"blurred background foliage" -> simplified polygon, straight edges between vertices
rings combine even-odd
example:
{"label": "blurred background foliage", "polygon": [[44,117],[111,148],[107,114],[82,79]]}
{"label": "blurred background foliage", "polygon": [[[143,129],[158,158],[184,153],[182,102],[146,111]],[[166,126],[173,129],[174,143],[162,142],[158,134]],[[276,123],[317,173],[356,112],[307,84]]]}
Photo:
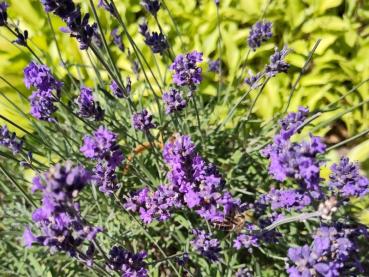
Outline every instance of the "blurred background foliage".
{"label": "blurred background foliage", "polygon": [[[369,79],[369,0],[221,0],[220,13],[221,55],[223,72],[221,81],[223,85],[220,93],[224,101],[219,103],[210,121],[217,122],[224,118],[236,101],[248,89],[244,84],[232,89],[225,84],[233,82],[233,76],[238,76],[248,52],[246,40],[251,26],[263,16],[273,23],[274,37],[256,52],[250,52],[243,80],[249,70],[256,72],[261,70],[267,62],[275,44],[280,46],[287,45],[292,50],[287,59],[292,66],[289,74],[282,74],[269,81],[255,108],[257,116],[266,121],[271,119],[285,107],[291,88],[297,79],[310,52],[317,40],[322,39],[313,56],[312,62],[299,82],[289,109],[294,110],[300,105],[306,105],[312,110],[321,109],[334,102],[339,100],[339,109],[323,114],[316,122],[319,127],[318,134],[324,136],[327,143],[334,144],[369,129],[369,83],[364,82]],[[59,78],[70,84],[68,73],[92,88],[98,83],[93,68],[97,63],[93,56],[86,52],[79,51],[77,42],[59,30],[65,24],[53,14],[49,20],[39,0],[10,0],[9,18],[22,29],[28,29],[30,38],[29,44]],[[214,73],[207,72],[207,58],[214,60],[219,57],[218,44],[219,34],[216,7],[213,0],[167,0],[162,2],[165,8],[159,12],[158,19],[176,54],[194,50],[203,51],[205,59],[203,65],[205,78],[199,90],[205,100],[212,100],[217,94],[218,81]],[[14,272],[21,276],[33,271],[40,276],[82,276],[77,264],[65,265],[69,259],[60,255],[60,267],[47,268],[40,262],[39,251],[27,256],[27,264],[18,265],[23,262],[15,251],[19,247],[12,240],[1,239],[0,256],[6,255],[10,265],[2,265],[4,274]],[[144,12],[138,0],[115,0],[122,17],[126,22],[130,33],[148,60],[155,74],[159,75],[164,83],[169,84],[168,61],[161,57],[154,57],[138,32],[138,24],[147,18],[151,30],[158,30],[156,22]],[[0,29],[0,75],[26,95],[30,94],[23,84],[23,69],[32,58],[27,51],[10,42],[15,39],[5,29]],[[124,77],[130,76],[133,84],[133,92],[136,97],[150,95],[150,90],[146,87],[142,73],[135,74],[132,63],[135,59],[128,46],[123,54],[112,42],[110,31],[117,26],[105,10],[98,9],[99,17],[106,31],[106,38],[110,41],[115,59]],[[367,135],[329,154],[332,161],[336,160],[340,154],[345,153],[352,159],[360,161],[367,173],[369,169],[369,141]],[[31,131],[32,127],[27,125],[27,121],[15,113],[12,107],[1,97],[2,92],[27,111],[29,107],[6,82],[0,80],[0,113]],[[13,206],[14,211],[1,211],[0,231],[4,226],[14,224],[10,217],[19,215],[19,226],[26,222],[26,216],[17,210],[22,209],[22,204]],[[367,201],[356,202],[360,212],[359,216],[362,222],[369,223],[369,213],[363,209],[368,206]],[[233,123],[244,116],[247,110],[240,108],[234,121],[228,123],[227,128],[234,128]],[[89,10],[89,1],[80,0],[83,10]],[[359,84],[358,88],[342,100],[342,96]],[[108,84],[108,76],[101,70],[102,79]],[[128,39],[123,36],[124,45],[129,46]],[[41,259],[54,259],[44,255]],[[156,111],[154,104],[150,109]],[[19,129],[14,129],[20,136]]]}

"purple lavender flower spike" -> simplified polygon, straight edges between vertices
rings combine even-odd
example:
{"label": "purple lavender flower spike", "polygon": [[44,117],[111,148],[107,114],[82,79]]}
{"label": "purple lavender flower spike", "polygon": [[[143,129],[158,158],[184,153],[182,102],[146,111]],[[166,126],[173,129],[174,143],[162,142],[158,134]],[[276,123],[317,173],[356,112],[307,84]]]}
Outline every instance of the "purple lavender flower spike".
{"label": "purple lavender flower spike", "polygon": [[80,49],[84,50],[88,49],[94,36],[98,33],[96,31],[97,27],[96,23],[91,25],[88,23],[89,19],[89,14],[87,13],[83,16],[78,5],[75,5],[72,0],[41,0],[46,12],[52,12],[59,17],[65,22],[67,26],[62,29],[64,32],[69,33],[71,37],[75,37],[80,44]]}
{"label": "purple lavender flower spike", "polygon": [[123,35],[118,33],[118,28],[114,28],[111,32],[111,35],[113,39],[113,43],[123,52],[125,51],[125,47],[123,43],[123,41],[121,35]]}
{"label": "purple lavender flower spike", "polygon": [[270,58],[270,63],[266,66],[265,71],[266,75],[269,77],[273,77],[279,73],[283,73],[282,72],[286,73],[289,69],[290,65],[284,61],[284,59],[287,55],[289,51],[289,50],[285,45],[282,50],[278,52],[278,48],[275,48],[275,52]]}
{"label": "purple lavender flower spike", "polygon": [[147,256],[146,252],[132,253],[123,248],[119,246],[113,246],[109,252],[108,258],[108,262],[107,267],[111,269],[120,273],[122,277],[144,277],[148,276],[148,274],[144,260]]}
{"label": "purple lavender flower spike", "polygon": [[249,72],[249,77],[245,78],[244,82],[249,85],[251,89],[254,89],[260,86],[260,84],[259,82],[263,75],[264,74],[260,72],[254,75],[250,69]]}
{"label": "purple lavender flower spike", "polygon": [[115,17],[116,17],[114,10],[114,7],[112,3],[110,2],[112,1],[104,0],[99,0],[98,5],[98,7],[102,7],[103,8],[107,11],[112,15]]}
{"label": "purple lavender flower spike", "polygon": [[58,102],[58,100],[53,94],[51,91],[38,91],[40,90],[33,92],[29,99],[31,107],[30,114],[36,118],[40,120],[41,120],[52,122],[56,120],[50,116],[57,110],[57,107],[53,105],[55,104],[53,103]]}
{"label": "purple lavender flower spike", "polygon": [[342,157],[338,164],[333,164],[331,168],[332,172],[330,175],[329,186],[333,193],[344,198],[353,197],[361,197],[369,193],[369,180],[365,177],[360,174],[359,165],[355,163],[351,163],[347,157]]}
{"label": "purple lavender flower spike", "polygon": [[169,91],[164,93],[163,96],[163,100],[165,104],[166,108],[166,113],[169,114],[176,112],[178,112],[182,110],[187,106],[187,102],[183,97],[180,91],[176,89],[170,89]]}
{"label": "purple lavender flower spike", "polygon": [[62,88],[63,84],[62,82],[57,81],[53,75],[52,75],[51,71],[46,65],[42,65],[32,62],[24,69],[24,82],[25,84],[28,89],[32,86],[41,91],[45,91],[54,90],[58,91]]}
{"label": "purple lavender flower spike", "polygon": [[243,249],[241,248],[247,249],[250,251],[252,251],[252,247],[259,247],[259,239],[257,236],[253,235],[239,234],[234,241],[234,245],[232,246],[238,250]]}
{"label": "purple lavender flower spike", "polygon": [[169,49],[169,45],[167,39],[163,33],[151,32],[151,34],[149,30],[146,22],[144,22],[139,25],[139,32],[144,36],[145,40],[145,44],[150,47],[153,53],[158,53],[162,55],[166,51]]}
{"label": "purple lavender flower spike", "polygon": [[273,188],[270,192],[262,196],[258,201],[262,205],[270,204],[272,210],[283,209],[289,211],[293,209],[296,210],[300,210],[307,206],[311,205],[311,199],[308,194],[292,189],[282,189],[278,190]]}
{"label": "purple lavender flower spike", "polygon": [[256,49],[260,47],[262,43],[268,41],[272,36],[272,23],[268,21],[259,21],[252,26],[250,32],[248,39],[248,43],[249,47],[255,51]]}
{"label": "purple lavender flower spike", "polygon": [[9,6],[7,2],[3,1],[4,2],[0,2],[0,26],[5,26],[7,23],[7,9]]}
{"label": "purple lavender flower spike", "polygon": [[77,105],[78,103],[79,109],[79,114],[84,118],[88,118],[93,119],[97,121],[102,120],[104,116],[104,112],[100,106],[99,103],[94,101],[93,92],[90,88],[85,87],[81,87],[81,92],[79,96],[76,100]]}
{"label": "purple lavender flower spike", "polygon": [[216,60],[209,60],[208,63],[208,69],[211,73],[212,72],[218,73],[220,68],[220,63],[222,62],[218,59]]}
{"label": "purple lavender flower spike", "polygon": [[199,230],[193,230],[193,235],[194,233],[195,237],[191,242],[193,246],[196,250],[198,252],[203,256],[207,258],[211,261],[218,261],[221,249],[220,246],[220,242],[216,239],[212,238],[211,235],[208,234],[203,231]]}
{"label": "purple lavender flower spike", "polygon": [[0,129],[0,145],[1,145],[7,148],[13,152],[13,154],[17,154],[18,153],[22,150],[23,142],[23,141],[17,138],[15,133],[11,133],[8,129],[6,125],[3,125]]}
{"label": "purple lavender flower spike", "polygon": [[84,155],[87,158],[97,161],[97,163],[93,171],[94,173],[93,177],[94,183],[98,186],[100,191],[108,195],[109,195],[119,188],[119,184],[117,184],[117,179],[115,174],[116,168],[120,166],[124,160],[124,156],[118,144],[118,136],[103,126],[101,126],[94,132],[93,136],[85,136],[83,146],[79,149]]}
{"label": "purple lavender flower spike", "polygon": [[170,68],[174,72],[173,77],[173,81],[176,85],[181,86],[188,86],[193,91],[196,87],[196,86],[200,84],[202,80],[202,69],[198,65],[198,63],[202,62],[203,58],[202,59],[203,54],[196,51],[185,54],[181,54],[176,57]]}
{"label": "purple lavender flower spike", "polygon": [[32,218],[38,228],[41,235],[37,235],[31,232],[27,226],[23,236],[25,245],[29,246],[36,244],[46,246],[53,252],[58,251],[66,252],[73,256],[77,256],[77,251],[80,251],[83,244],[94,239],[97,234],[103,230],[99,227],[95,227],[88,224],[84,221],[80,213],[79,204],[76,200],[76,196],[82,191],[84,187],[90,184],[91,180],[91,174],[83,166],[75,166],[70,162],[66,162],[64,165],[58,164],[51,168],[41,176],[35,177],[35,184],[42,193],[42,206],[34,211]]}
{"label": "purple lavender flower spike", "polygon": [[150,13],[155,17],[157,16],[157,12],[159,11],[160,7],[160,1],[158,0],[142,0],[141,3],[142,6]]}
{"label": "purple lavender flower spike", "polygon": [[156,127],[155,123],[153,122],[153,118],[151,114],[145,109],[144,109],[140,112],[138,112],[133,115],[132,120],[133,127],[138,130],[145,132],[147,132],[151,129]]}

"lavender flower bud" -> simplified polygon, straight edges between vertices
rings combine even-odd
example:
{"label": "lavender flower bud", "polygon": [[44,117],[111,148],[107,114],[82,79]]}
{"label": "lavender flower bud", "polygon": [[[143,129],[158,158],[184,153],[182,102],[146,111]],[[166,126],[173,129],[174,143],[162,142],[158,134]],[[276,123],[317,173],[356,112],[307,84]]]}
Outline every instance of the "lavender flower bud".
{"label": "lavender flower bud", "polygon": [[118,34],[118,28],[116,28],[111,31],[111,35],[113,39],[113,42],[123,53],[125,49],[121,35],[122,34]]}
{"label": "lavender flower bud", "polygon": [[183,98],[180,91],[175,89],[170,89],[169,91],[164,93],[163,96],[163,100],[166,106],[166,113],[168,114],[180,111],[184,109],[187,105],[187,101]]}
{"label": "lavender flower bud", "polygon": [[141,252],[136,254],[131,252],[119,246],[113,246],[109,252],[107,267],[111,269],[121,273],[121,276],[127,277],[131,276],[144,277],[148,276],[148,274],[144,260],[147,256],[146,252]]}
{"label": "lavender flower bud", "polygon": [[147,132],[148,130],[156,127],[155,123],[153,121],[152,115],[145,109],[144,109],[140,112],[138,112],[133,115],[132,119],[133,127],[138,130],[140,130],[144,132]]}
{"label": "lavender flower bud", "polygon": [[104,112],[100,106],[98,102],[95,102],[93,97],[92,90],[86,87],[82,87],[81,89],[81,93],[80,94],[76,100],[76,102],[79,107],[79,114],[84,118],[88,118],[93,119],[97,121],[102,120],[104,116]]}
{"label": "lavender flower bud", "polygon": [[283,59],[285,58],[289,51],[289,50],[285,45],[282,50],[278,52],[278,48],[275,48],[275,52],[270,58],[270,63],[266,66],[265,71],[266,75],[269,77],[273,77],[279,73],[283,72],[285,73],[289,70],[290,65],[286,63]]}
{"label": "lavender flower bud", "polygon": [[272,37],[272,32],[271,27],[272,29],[272,23],[268,21],[265,22],[259,21],[252,26],[250,32],[248,39],[248,43],[249,47],[255,51],[256,49],[260,47],[262,43],[267,41],[268,40]]}
{"label": "lavender flower bud", "polygon": [[23,141],[17,138],[15,133],[11,133],[8,129],[6,125],[3,125],[0,129],[0,145],[1,145],[7,148],[13,152],[13,154],[17,154],[18,153],[22,150],[23,142]]}
{"label": "lavender flower bud", "polygon": [[207,234],[203,231],[199,230],[193,230],[193,235],[194,233],[195,237],[191,242],[196,251],[203,256],[207,258],[211,261],[218,261],[221,249],[220,246],[220,242],[216,239],[212,238],[211,235]]}
{"label": "lavender flower bud", "polygon": [[4,2],[0,2],[0,26],[5,26],[7,23],[7,9],[9,6],[7,2],[3,1]]}
{"label": "lavender flower bud", "polygon": [[156,17],[158,10],[159,12],[160,6],[161,5],[159,1],[160,0],[142,0],[141,3],[142,6],[150,13],[154,16]]}

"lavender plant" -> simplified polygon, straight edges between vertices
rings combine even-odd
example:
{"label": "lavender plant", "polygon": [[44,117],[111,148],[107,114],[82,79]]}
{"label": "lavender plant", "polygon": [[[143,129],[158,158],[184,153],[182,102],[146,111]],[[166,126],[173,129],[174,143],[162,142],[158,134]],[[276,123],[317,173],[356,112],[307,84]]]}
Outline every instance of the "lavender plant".
{"label": "lavender plant", "polygon": [[[32,39],[9,19],[7,11],[11,7],[5,2],[0,2],[0,28],[14,35],[15,43],[24,48],[32,57],[24,70],[24,85],[27,90],[35,89],[29,97],[6,79],[2,78],[31,107],[26,112],[4,94],[4,100],[30,124],[28,129],[0,113],[6,124],[0,130],[1,194],[12,194],[21,203],[20,216],[14,218],[19,253],[34,251],[40,261],[51,259],[50,265],[59,275],[100,276],[368,276],[367,228],[354,218],[352,198],[364,198],[369,192],[369,181],[360,171],[359,165],[344,156],[336,163],[331,162],[328,155],[337,145],[327,145],[324,139],[312,133],[315,119],[330,111],[331,107],[311,111],[305,106],[288,113],[290,102],[269,122],[261,122],[254,111],[255,105],[269,80],[296,69],[288,63],[287,58],[292,49],[276,46],[254,75],[247,65],[247,57],[229,83],[222,50],[226,46],[219,35],[218,49],[209,58],[196,48],[178,54],[158,19],[158,13],[168,13],[175,24],[165,1],[141,1],[141,7],[154,21],[158,30],[150,32],[147,22],[135,25],[149,51],[143,51],[135,40],[114,0],[86,1],[81,6],[73,1],[43,0],[39,2],[48,17],[55,15],[67,25],[60,30],[77,41],[81,52],[88,56],[94,75],[88,81],[68,68],[66,76],[58,76],[57,69],[44,54],[40,58],[26,41]],[[244,43],[255,53],[267,40],[273,40],[272,23],[262,16],[252,27]],[[202,82],[206,77],[218,85],[218,96],[210,97],[201,94]],[[220,122],[210,121],[211,115],[224,103],[232,105]],[[130,70],[120,67],[114,48],[131,63]],[[318,41],[310,53],[297,81],[301,79],[320,41]],[[330,164],[330,176],[323,178],[322,170]],[[297,92],[297,82],[292,87],[289,99]],[[213,1],[217,10],[221,9],[222,1]],[[103,17],[108,17],[114,24],[104,24]],[[204,70],[203,59],[208,60],[208,71]],[[159,62],[167,65],[164,75]],[[235,121],[233,128],[226,127],[229,121]],[[357,135],[339,145],[361,137]]]}

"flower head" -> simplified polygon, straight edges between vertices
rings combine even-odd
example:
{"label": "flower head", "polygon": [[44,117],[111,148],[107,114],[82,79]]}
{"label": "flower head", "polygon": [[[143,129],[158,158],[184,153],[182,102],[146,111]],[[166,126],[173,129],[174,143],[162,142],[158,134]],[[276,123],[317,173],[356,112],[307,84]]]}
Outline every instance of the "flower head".
{"label": "flower head", "polygon": [[284,59],[290,50],[285,46],[284,46],[282,50],[278,52],[278,48],[275,48],[275,53],[270,57],[270,61],[268,65],[266,66],[265,71],[266,75],[269,77],[273,77],[279,73],[283,73],[282,72],[286,73],[289,69],[290,65],[284,61]]}
{"label": "flower head", "polygon": [[49,91],[54,90],[58,91],[62,88],[63,84],[63,83],[56,80],[54,76],[52,74],[50,69],[45,65],[38,64],[33,62],[31,62],[24,70],[24,81],[27,88],[29,88],[32,86],[41,91]]}
{"label": "flower head", "polygon": [[158,0],[142,0],[141,3],[142,6],[149,12],[154,16],[156,16],[158,11],[159,11],[160,7],[160,1]]}
{"label": "flower head", "polygon": [[209,234],[205,233],[205,231],[197,230],[193,230],[193,235],[194,233],[195,237],[191,242],[194,248],[203,256],[207,258],[211,261],[216,261],[219,259],[219,255],[221,250],[220,246],[220,242],[216,239],[212,238]]}
{"label": "flower head", "polygon": [[3,125],[0,129],[0,145],[4,146],[11,150],[14,154],[18,153],[22,150],[23,142],[23,141],[17,138],[15,133],[11,133],[8,129],[6,125]]}
{"label": "flower head", "polygon": [[183,97],[180,91],[176,89],[170,89],[169,91],[164,93],[163,96],[163,100],[166,106],[166,113],[168,114],[180,111],[184,109],[187,105],[187,102]]}
{"label": "flower head", "polygon": [[329,185],[330,189],[334,191],[334,193],[344,198],[353,197],[361,197],[369,193],[369,180],[365,177],[361,175],[358,164],[351,163],[347,157],[342,157],[338,164],[333,164],[331,168],[332,172],[330,175]]}
{"label": "flower head", "polygon": [[140,33],[144,36],[145,40],[145,44],[149,46],[151,49],[153,53],[157,53],[162,54],[169,48],[169,45],[167,39],[163,33],[152,32],[150,33],[146,22],[143,23],[139,25],[140,31]]}
{"label": "flower head", "polygon": [[218,73],[220,69],[220,63],[221,63],[220,59],[216,59],[218,60],[209,60],[208,63],[208,69],[211,73],[212,72]]}
{"label": "flower head", "polygon": [[252,26],[251,29],[248,39],[248,43],[249,47],[253,49],[254,51],[261,46],[262,43],[267,41],[268,40],[272,37],[272,23],[268,21],[259,21]]}
{"label": "flower head", "polygon": [[170,68],[174,72],[173,77],[173,81],[176,85],[181,86],[187,86],[191,88],[189,89],[194,89],[202,80],[202,69],[198,65],[203,59],[203,54],[196,51],[185,54],[181,54],[176,57]]}
{"label": "flower head", "polygon": [[0,26],[3,26],[7,24],[7,9],[9,6],[7,2],[3,1],[1,2],[0,3]]}
{"label": "flower head", "polygon": [[125,48],[123,42],[121,34],[118,33],[118,28],[114,28],[111,32],[111,35],[113,39],[113,43],[122,51],[124,52]]}
{"label": "flower head", "polygon": [[59,100],[53,95],[54,94],[50,91],[42,91],[38,90],[38,91],[33,92],[31,96],[29,98],[31,107],[30,114],[36,118],[40,120],[49,121],[51,122],[55,120],[55,119],[51,117],[53,113],[57,110],[57,107],[53,104]]}
{"label": "flower head", "polygon": [[145,109],[144,109],[140,112],[138,112],[133,115],[132,119],[133,127],[138,130],[140,130],[144,132],[146,132],[151,129],[156,127],[156,125],[154,124],[152,115]]}
{"label": "flower head", "polygon": [[113,246],[109,252],[108,258],[108,262],[107,266],[111,269],[120,272],[122,277],[145,277],[149,275],[146,269],[146,264],[144,261],[147,255],[144,251],[136,254],[129,251],[119,246]]}
{"label": "flower head", "polygon": [[79,96],[76,100],[77,103],[79,107],[79,113],[81,117],[88,118],[92,118],[97,121],[101,120],[104,116],[104,112],[100,106],[99,103],[94,101],[94,96],[93,98],[92,90],[86,87],[81,87],[81,92]]}

